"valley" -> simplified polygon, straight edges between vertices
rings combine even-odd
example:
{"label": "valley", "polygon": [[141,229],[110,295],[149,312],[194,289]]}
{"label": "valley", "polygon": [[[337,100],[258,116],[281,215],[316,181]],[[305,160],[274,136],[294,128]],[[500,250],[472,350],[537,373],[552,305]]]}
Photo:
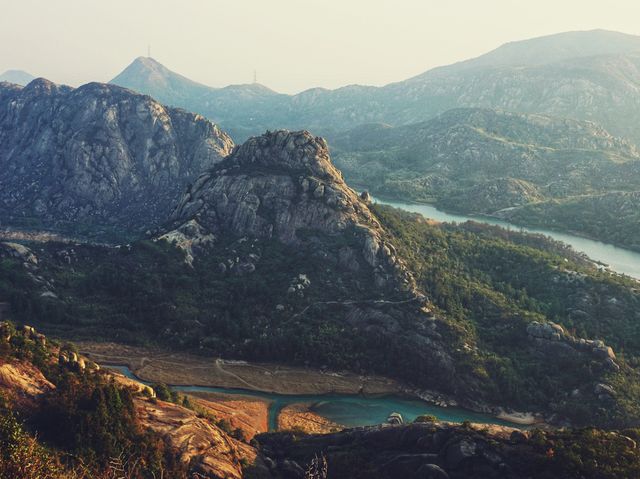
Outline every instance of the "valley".
{"label": "valley", "polygon": [[[141,380],[146,384],[163,383],[171,385],[178,392],[200,395],[212,395],[225,401],[235,397],[242,402],[236,408],[242,412],[247,399],[257,399],[268,406],[268,428],[261,432],[278,430],[281,416],[292,408],[300,414],[313,414],[327,422],[323,427],[330,429],[331,424],[353,427],[382,424],[391,412],[400,412],[405,419],[410,421],[423,414],[431,414],[443,421],[484,423],[510,425],[515,424],[489,415],[455,408],[455,401],[450,400],[437,405],[419,399],[409,386],[381,377],[356,376],[348,372],[335,372],[296,368],[279,365],[261,364],[200,358],[178,353],[162,354],[157,351],[112,344],[79,342],[78,347],[87,357],[109,369],[119,372],[132,379]],[[286,418],[287,424],[292,424],[297,418]]]}
{"label": "valley", "polygon": [[[87,244],[35,243],[32,250],[4,244],[0,294],[12,301],[14,318],[32,321],[49,334],[81,341],[89,338],[141,346],[146,343],[199,355],[353,373],[347,379],[320,374],[315,391],[356,392],[363,387],[375,392],[389,385],[360,377],[390,377],[410,387],[413,393],[437,403],[453,400],[464,408],[496,414],[513,411],[530,411],[555,424],[595,422],[605,425],[624,424],[639,413],[633,401],[636,381],[635,356],[640,349],[633,332],[639,299],[635,281],[601,271],[588,259],[561,242],[481,224],[435,224],[415,215],[373,203],[349,188],[331,163],[326,142],[306,132],[276,131],[250,140],[196,181],[156,238],[113,248]],[[202,367],[184,369],[184,379],[175,378],[176,361],[156,360],[150,367],[137,352],[141,365],[131,364],[132,369],[169,383],[234,387],[291,392],[307,389],[309,377],[296,379],[297,372],[271,376],[252,366],[228,365],[213,361]],[[605,397],[592,384],[628,384],[613,396]],[[557,329],[558,344],[538,331],[536,324]],[[557,365],[549,370],[546,359]]]}
{"label": "valley", "polygon": [[[345,2],[333,14],[345,24],[336,28],[330,1],[312,14],[296,7],[284,12],[226,5],[164,5],[174,15],[156,23],[156,11],[136,17],[137,4],[126,5],[127,26],[120,28],[121,8],[75,5],[73,21],[45,40],[62,52],[101,43],[101,54],[45,69],[56,79],[74,79],[73,87],[31,75],[31,62],[0,75],[0,479],[632,479],[640,473],[640,36],[598,29],[565,32],[510,42],[473,58],[419,72],[436,59],[436,49],[489,45],[483,37],[471,39],[485,5],[461,35],[430,43],[418,39],[433,32],[433,18],[406,16],[401,29],[420,23],[413,40],[398,48],[403,31],[386,37],[355,34],[380,4],[357,9]],[[282,93],[258,83],[258,67],[284,83],[334,81],[355,66],[365,68],[368,57],[378,86],[360,84]],[[253,68],[253,83],[212,87],[169,69],[148,51],[115,76],[119,62],[134,55],[124,45],[153,39],[161,58],[212,81]],[[58,45],[87,7],[91,13],[86,32]],[[397,30],[402,1],[387,9],[385,32]],[[98,64],[112,81],[75,82]],[[392,83],[384,70],[408,60],[403,78]],[[17,52],[33,39],[7,43]],[[19,55],[35,61],[40,52]],[[35,24],[42,12],[28,13]]]}

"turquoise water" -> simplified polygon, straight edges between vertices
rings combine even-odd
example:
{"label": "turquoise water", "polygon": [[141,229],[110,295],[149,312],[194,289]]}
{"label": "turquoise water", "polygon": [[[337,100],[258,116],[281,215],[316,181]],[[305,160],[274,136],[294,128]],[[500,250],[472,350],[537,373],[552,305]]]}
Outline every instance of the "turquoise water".
{"label": "turquoise water", "polygon": [[[259,398],[270,402],[269,415],[269,430],[275,430],[277,425],[277,417],[281,409],[287,405],[303,403],[310,405],[310,409],[319,415],[344,426],[353,427],[373,425],[384,423],[391,412],[399,412],[406,422],[412,421],[418,416],[424,414],[430,414],[444,421],[459,422],[467,421],[479,423],[508,425],[515,426],[514,424],[498,419],[493,416],[474,412],[458,408],[436,406],[418,399],[409,399],[395,396],[367,397],[356,395],[340,395],[336,394],[318,395],[289,395],[261,392],[241,389],[195,386],[172,386],[172,389],[183,392],[209,392],[240,396]],[[116,370],[128,377],[147,384],[139,379],[125,366],[117,366],[105,365],[109,369]]]}
{"label": "turquoise water", "polygon": [[431,205],[406,203],[377,198],[374,201],[408,211],[422,214],[424,216],[442,222],[462,223],[470,220],[482,223],[500,226],[507,229],[532,233],[543,234],[570,245],[577,251],[584,253],[592,259],[608,265],[611,270],[640,280],[640,253],[635,252],[606,243],[552,230],[523,227],[493,218],[478,216],[467,216],[442,212]]}

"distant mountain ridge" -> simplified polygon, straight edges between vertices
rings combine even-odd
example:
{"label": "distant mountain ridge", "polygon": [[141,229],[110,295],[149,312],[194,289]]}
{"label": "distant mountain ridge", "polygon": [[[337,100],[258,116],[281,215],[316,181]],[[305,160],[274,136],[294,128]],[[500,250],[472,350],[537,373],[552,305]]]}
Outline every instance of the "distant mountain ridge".
{"label": "distant mountain ridge", "polygon": [[5,82],[25,86],[29,83],[36,78],[36,77],[27,72],[20,70],[8,70],[1,74],[0,75],[0,82]]}
{"label": "distant mountain ridge", "polygon": [[[614,134],[640,141],[640,37],[601,30],[571,32],[509,43],[477,58],[444,67],[435,68],[415,77],[381,87],[353,85],[333,90],[314,88],[295,95],[283,95],[255,85],[245,85],[224,89],[208,89],[162,67],[139,60],[111,81],[122,86],[157,96],[164,102],[196,111],[219,123],[239,141],[268,129],[288,128],[295,129],[306,128],[332,138],[332,134],[367,123],[382,122],[397,126],[428,120],[452,108],[467,107],[497,108],[525,113],[539,113],[598,122]],[[140,71],[132,79],[127,71]],[[170,84],[168,88],[157,88],[164,83]],[[160,71],[162,79],[155,79]],[[153,78],[147,82],[139,79]]]}
{"label": "distant mountain ridge", "polygon": [[[336,136],[333,143],[335,160],[349,181],[371,188],[375,192],[421,200],[446,197],[452,193],[495,181],[500,178],[515,178],[528,182],[544,197],[557,197],[607,191],[611,189],[632,190],[637,187],[636,175],[640,168],[640,153],[637,147],[627,140],[615,137],[597,124],[541,115],[522,114],[481,108],[462,108],[449,111],[429,121],[395,128],[378,124],[365,125]],[[473,203],[468,206],[476,212],[489,213],[504,206]]]}
{"label": "distant mountain ridge", "polygon": [[109,82],[148,95],[167,105],[179,107],[202,114],[218,124],[223,118],[231,130],[232,136],[244,139],[249,136],[262,133],[269,127],[268,115],[279,114],[274,109],[287,96],[279,94],[260,84],[230,85],[223,88],[215,88],[200,84],[170,70],[152,58],[138,57],[126,69]]}
{"label": "distant mountain ridge", "polygon": [[135,61],[109,83],[117,85],[126,85],[127,88],[147,94],[162,102],[168,99],[183,101],[195,94],[201,94],[212,89],[171,71],[153,59],[148,57],[138,57]]}

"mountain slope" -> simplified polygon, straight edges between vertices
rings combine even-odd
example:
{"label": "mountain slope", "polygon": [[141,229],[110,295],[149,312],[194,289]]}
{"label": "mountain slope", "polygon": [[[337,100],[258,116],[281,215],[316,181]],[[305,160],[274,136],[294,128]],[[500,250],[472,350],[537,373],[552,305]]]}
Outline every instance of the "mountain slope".
{"label": "mountain slope", "polygon": [[108,83],[129,88],[149,95],[161,102],[175,105],[201,95],[212,89],[206,86],[193,81],[179,74],[172,72],[152,58],[144,57],[138,57],[129,66]]}
{"label": "mountain slope", "polygon": [[[17,320],[38,311],[37,323],[60,335],[127,342],[153,342],[213,356],[286,363],[385,375],[404,382],[407,389],[425,398],[496,413],[508,409],[537,412],[548,421],[624,425],[640,422],[638,375],[633,357],[640,356],[640,344],[634,333],[640,302],[635,283],[598,271],[591,262],[562,245],[545,239],[477,225],[446,226],[371,204],[348,187],[330,160],[325,141],[307,133],[278,131],[248,141],[194,182],[173,212],[168,223],[153,241],[138,241],[120,249],[89,245],[39,244],[38,255],[10,243],[0,249],[0,299],[10,302]],[[616,298],[603,305],[597,298]],[[622,346],[626,355],[615,356]]]}
{"label": "mountain slope", "polygon": [[5,82],[25,86],[36,78],[29,73],[21,70],[8,70],[1,74],[0,75],[0,82]]}
{"label": "mountain slope", "polygon": [[[156,65],[139,74],[140,78],[155,77],[155,72],[163,71],[163,81],[141,81],[126,75],[113,79],[115,83],[146,93],[156,94],[166,103],[184,107],[202,114],[219,123],[239,141],[268,129],[287,128],[308,128],[330,137],[337,132],[367,123],[381,122],[399,126],[428,120],[450,109],[464,107],[496,108],[525,113],[537,113],[593,121],[601,124],[614,134],[640,142],[639,118],[640,102],[640,37],[613,32],[597,30],[559,34],[507,44],[478,58],[430,70],[413,78],[378,88],[354,85],[333,90],[317,88],[294,95],[279,95],[269,91],[240,96],[224,89],[211,90],[204,94],[182,77],[180,87],[157,88],[158,84],[171,83],[180,76]],[[251,86],[240,86],[243,92],[249,91]]]}
{"label": "mountain slope", "polygon": [[165,218],[184,187],[204,169],[214,164],[229,153],[233,144],[227,135],[215,125],[201,117],[181,110],[164,107],[152,99],[115,86],[93,83],[74,89],[38,79],[23,88],[6,84],[0,88],[0,181],[3,186],[0,196],[0,219],[7,225],[55,228],[94,235],[99,232],[123,232],[128,229],[141,230],[156,225],[159,220]]}
{"label": "mountain slope", "polygon": [[[380,124],[365,125],[335,136],[332,145],[335,151],[336,163],[345,173],[348,180],[371,188],[375,191],[418,199],[432,197],[443,198],[452,191],[473,187],[501,178],[517,178],[533,184],[543,196],[555,197],[606,191],[610,189],[634,189],[637,185],[633,174],[640,165],[640,152],[628,141],[615,137],[596,124],[540,115],[527,115],[487,109],[456,109],[447,112],[430,121],[395,128]],[[478,212],[493,212],[480,205],[474,205]],[[412,184],[411,193],[405,189]],[[430,189],[428,180],[435,184]]]}
{"label": "mountain slope", "polygon": [[393,105],[383,120],[395,124],[406,124],[434,116],[452,108],[465,107],[495,108],[525,113],[537,113],[597,122],[615,135],[624,136],[636,142],[640,140],[636,118],[640,97],[640,51],[621,55],[609,55],[568,59],[561,62],[530,66],[489,67],[451,72],[435,70],[406,81],[384,87],[382,93],[386,104]]}
{"label": "mountain slope", "polygon": [[440,423],[430,416],[422,415],[413,424],[395,425],[387,424],[339,431],[328,434],[307,435],[298,431],[260,434],[249,444],[224,431],[221,422],[197,398],[181,395],[160,384],[151,388],[99,367],[76,353],[73,344],[60,345],[27,326],[17,329],[10,323],[1,321],[0,361],[0,476],[7,479],[106,479],[116,477],[135,479],[173,478],[234,479],[309,478],[305,470],[326,470],[315,477],[350,478],[484,478],[508,476],[512,479],[598,477],[604,479],[636,477],[640,468],[640,455],[637,450],[639,430],[605,431],[592,428],[524,431],[500,426]]}
{"label": "mountain slope", "polygon": [[19,329],[4,320],[0,325],[0,462],[0,476],[7,479],[106,479],[116,477],[136,479],[151,479],[155,477],[188,478],[195,476],[208,479],[240,479],[244,476],[242,463],[253,468],[261,467],[254,448],[230,436],[217,426],[212,416],[204,417],[184,396],[176,395],[173,403],[156,398],[154,389],[107,370],[77,354],[72,344],[60,345],[26,325]]}

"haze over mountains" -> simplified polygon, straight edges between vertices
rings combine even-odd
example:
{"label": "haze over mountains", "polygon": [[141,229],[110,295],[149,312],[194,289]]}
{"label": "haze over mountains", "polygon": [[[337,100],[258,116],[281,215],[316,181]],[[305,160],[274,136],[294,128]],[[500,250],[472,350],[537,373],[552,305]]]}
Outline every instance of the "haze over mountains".
{"label": "haze over mountains", "polygon": [[[446,67],[436,68],[413,78],[378,88],[354,85],[334,90],[315,88],[293,95],[278,94],[260,85],[242,85],[220,89],[207,88],[169,71],[151,59],[138,59],[111,82],[146,93],[155,94],[164,103],[188,108],[204,115],[218,123],[238,141],[269,128],[304,128],[327,135],[365,123],[382,122],[396,126],[427,120],[451,108],[462,107],[498,108],[525,113],[540,113],[599,122],[613,134],[639,141],[640,81],[640,37],[601,30],[585,32],[572,32],[510,43],[480,57]],[[169,89],[158,88],[169,84]]]}
{"label": "haze over mountains", "polygon": [[[640,155],[636,146],[631,141],[614,136],[597,124],[543,115],[522,114],[490,109],[463,108],[451,110],[429,121],[397,127],[381,124],[364,125],[334,136],[332,143],[336,165],[343,171],[347,180],[378,195],[398,200],[432,202],[445,209],[469,214],[487,214],[515,221],[520,224],[570,230],[635,249],[640,247],[637,240],[638,224],[635,219],[640,172]],[[532,214],[543,210],[546,214]]]}
{"label": "haze over mountains", "polygon": [[[431,70],[410,79],[380,87],[354,85],[334,90],[315,88],[293,95],[278,94],[259,85],[240,85],[216,90],[194,83],[168,70],[150,59],[138,59],[112,82],[160,96],[165,103],[185,106],[216,121],[238,140],[270,128],[305,128],[326,136],[347,179],[380,195],[423,201],[437,201],[441,207],[466,213],[494,214],[524,224],[544,226],[545,218],[556,229],[567,230],[638,249],[635,211],[638,207],[637,152],[631,151],[640,141],[640,37],[602,30],[563,33],[509,43],[479,57]],[[493,132],[483,131],[487,117],[493,120]],[[558,144],[567,137],[577,141],[580,145]],[[464,162],[476,153],[485,160]],[[598,208],[606,209],[611,216],[599,216]],[[474,125],[483,110],[485,119]],[[595,122],[584,125],[571,120]],[[444,113],[455,108],[458,113]],[[538,205],[518,211],[528,205]]]}
{"label": "haze over mountains", "polygon": [[36,78],[29,73],[21,70],[8,70],[1,74],[0,75],[0,82],[5,82],[25,86]]}

